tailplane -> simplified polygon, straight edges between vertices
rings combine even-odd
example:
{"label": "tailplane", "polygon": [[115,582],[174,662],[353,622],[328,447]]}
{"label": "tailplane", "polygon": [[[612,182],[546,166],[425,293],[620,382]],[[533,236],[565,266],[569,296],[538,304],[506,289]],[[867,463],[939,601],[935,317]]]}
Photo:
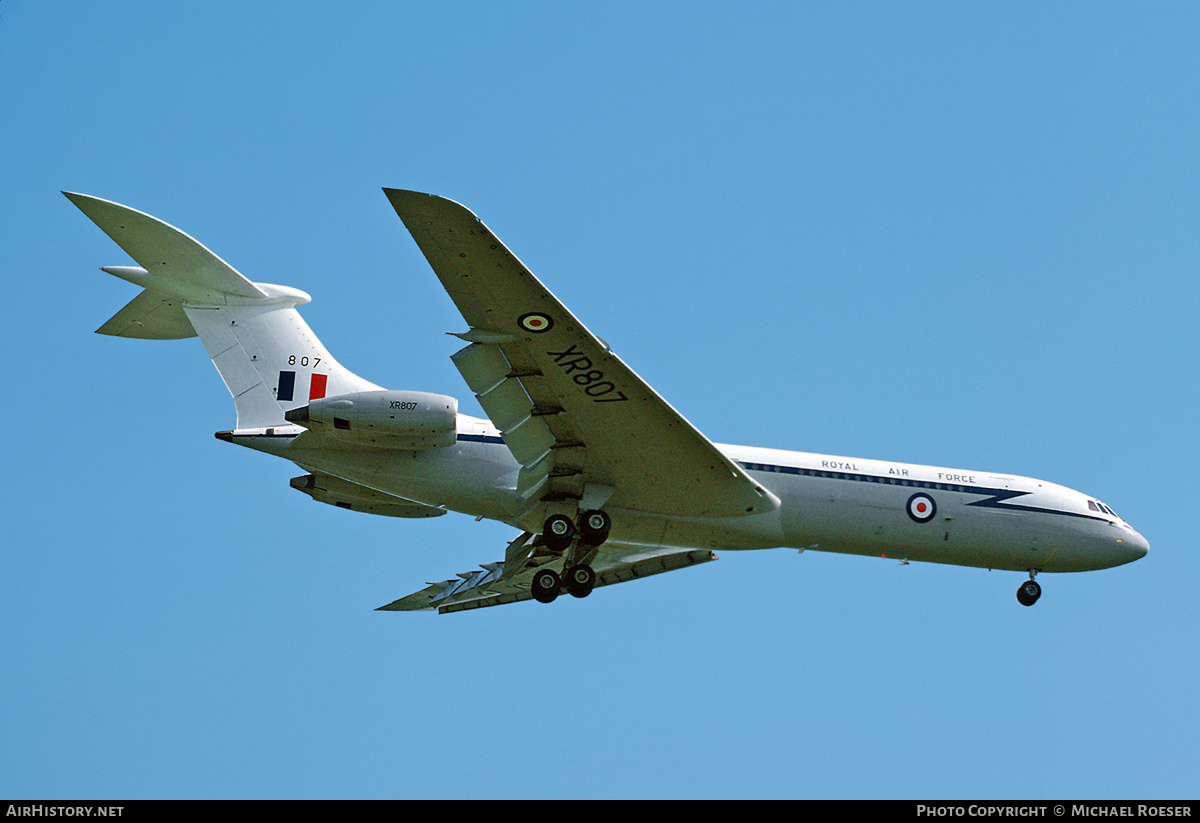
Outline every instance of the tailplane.
{"label": "tailplane", "polygon": [[238,431],[285,425],[284,413],[324,397],[381,389],[339,365],[315,336],[294,307],[310,302],[311,297],[298,289],[250,281],[190,236],[151,216],[119,204],[86,195],[63,193],[137,262],[139,266],[106,266],[101,270],[142,287],[143,291],[96,331],[102,334],[141,339],[181,339],[199,336],[235,402]]}

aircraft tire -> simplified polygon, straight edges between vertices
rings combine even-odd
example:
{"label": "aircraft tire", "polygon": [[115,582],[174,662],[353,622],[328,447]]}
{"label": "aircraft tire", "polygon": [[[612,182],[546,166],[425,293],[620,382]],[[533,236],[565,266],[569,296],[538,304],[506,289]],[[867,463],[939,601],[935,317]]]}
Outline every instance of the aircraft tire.
{"label": "aircraft tire", "polygon": [[579,564],[570,568],[566,573],[566,583],[568,591],[572,596],[579,598],[588,596],[594,588],[596,580],[596,574],[589,564]]}
{"label": "aircraft tire", "polygon": [[552,569],[543,569],[536,572],[532,580],[531,591],[535,600],[544,603],[551,603],[556,599],[560,591],[561,583],[559,576]]}
{"label": "aircraft tire", "polygon": [[1017,598],[1020,603],[1025,606],[1032,606],[1041,596],[1041,586],[1032,579],[1023,583],[1019,588],[1017,592]]}
{"label": "aircraft tire", "polygon": [[551,515],[545,522],[542,535],[544,544],[553,551],[563,551],[569,546],[576,533],[576,526],[568,517],[561,515]]}
{"label": "aircraft tire", "polygon": [[582,513],[579,517],[579,530],[581,542],[588,546],[597,546],[601,544],[607,539],[611,526],[611,519],[605,512],[598,510],[590,510]]}

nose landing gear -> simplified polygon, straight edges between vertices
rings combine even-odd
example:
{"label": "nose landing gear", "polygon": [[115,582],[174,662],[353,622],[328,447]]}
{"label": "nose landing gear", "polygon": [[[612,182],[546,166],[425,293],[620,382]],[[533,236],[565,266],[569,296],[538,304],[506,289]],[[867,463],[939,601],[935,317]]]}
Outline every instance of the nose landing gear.
{"label": "nose landing gear", "polygon": [[1030,579],[1019,587],[1017,594],[1017,598],[1020,603],[1025,606],[1032,606],[1040,597],[1042,592],[1039,584],[1034,580],[1037,570],[1031,569],[1029,573]]}

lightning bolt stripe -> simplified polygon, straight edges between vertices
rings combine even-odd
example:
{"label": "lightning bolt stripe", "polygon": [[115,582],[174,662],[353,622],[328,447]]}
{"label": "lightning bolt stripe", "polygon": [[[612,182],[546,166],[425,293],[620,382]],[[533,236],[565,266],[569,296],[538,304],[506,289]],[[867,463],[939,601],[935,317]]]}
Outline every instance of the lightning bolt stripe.
{"label": "lightning bolt stripe", "polygon": [[1030,492],[1016,490],[991,488],[954,483],[926,481],[905,477],[897,477],[822,469],[810,469],[799,467],[749,462],[739,462],[746,471],[756,471],[857,482],[865,482],[936,491],[942,491],[980,496],[980,499],[969,502],[965,505],[1013,511],[1021,511],[1107,521],[1107,519],[1086,513],[1019,504],[1008,501],[1027,496]]}
{"label": "lightning bolt stripe", "polygon": [[1102,518],[1080,512],[1075,512],[1009,503],[1008,500],[1024,496],[1030,493],[1018,491],[976,488],[964,485],[960,490],[966,493],[987,494],[984,499],[970,502],[965,505],[1011,510],[1061,515],[1088,519],[1107,520],[1107,518]]}

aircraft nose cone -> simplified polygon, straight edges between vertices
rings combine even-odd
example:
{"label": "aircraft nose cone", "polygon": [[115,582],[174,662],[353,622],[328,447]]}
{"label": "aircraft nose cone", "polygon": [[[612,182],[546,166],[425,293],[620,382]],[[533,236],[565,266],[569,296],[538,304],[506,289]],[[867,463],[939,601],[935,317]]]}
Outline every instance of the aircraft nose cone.
{"label": "aircraft nose cone", "polygon": [[1148,541],[1139,533],[1133,530],[1130,536],[1124,538],[1123,545],[1126,550],[1129,554],[1129,562],[1142,558],[1148,553],[1149,547]]}

